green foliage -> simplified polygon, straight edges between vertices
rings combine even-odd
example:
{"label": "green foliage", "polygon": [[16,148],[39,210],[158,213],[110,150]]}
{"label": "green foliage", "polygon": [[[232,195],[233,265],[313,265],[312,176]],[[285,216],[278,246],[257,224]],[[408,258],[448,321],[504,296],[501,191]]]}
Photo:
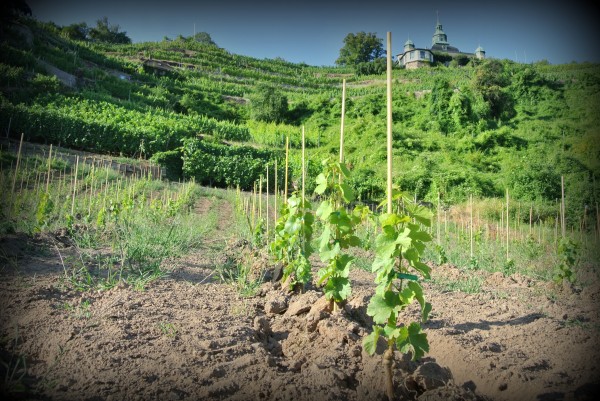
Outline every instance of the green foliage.
{"label": "green foliage", "polygon": [[193,37],[193,38],[196,42],[201,43],[206,45],[217,46],[217,45],[212,39],[209,33],[205,32],[197,32]]}
{"label": "green foliage", "polygon": [[355,71],[357,75],[361,76],[362,75],[380,75],[386,72],[387,68],[387,62],[385,58],[380,57],[370,61],[359,62],[355,67]]}
{"label": "green foliage", "polygon": [[323,172],[317,176],[315,193],[325,198],[316,211],[316,215],[323,224],[323,230],[319,238],[319,252],[321,261],[327,264],[325,268],[320,269],[318,273],[319,284],[324,284],[325,297],[339,305],[347,299],[352,291],[348,277],[353,257],[343,251],[349,248],[361,245],[361,240],[356,234],[356,229],[358,225],[370,212],[368,208],[363,206],[356,206],[352,213],[347,212],[346,205],[354,200],[354,194],[350,186],[344,182],[351,174],[344,163],[334,162],[326,159],[322,162]]}
{"label": "green foliage", "polygon": [[[341,78],[347,79],[346,138],[346,160],[353,171],[372,171],[364,185],[356,176],[347,182],[362,201],[379,198],[383,189],[385,148],[385,82],[379,78],[360,75],[381,73],[384,59],[377,57],[358,66],[316,67],[284,61],[260,59],[233,54],[206,41],[182,36],[172,40],[124,45],[80,40],[86,29],[84,23],[64,28],[23,18],[19,22],[30,27],[35,37],[33,48],[21,39],[16,30],[6,29],[5,39],[0,45],[0,125],[16,140],[23,131],[26,139],[106,153],[148,156],[181,147],[183,139],[201,135],[217,141],[249,142],[249,146],[283,148],[286,136],[290,136],[293,175],[298,178],[299,124],[306,126],[310,160],[308,187],[314,186],[314,166],[338,147]],[[451,204],[463,201],[470,194],[489,197],[501,196],[507,186],[516,200],[531,200],[541,207],[554,198],[561,174],[566,178],[567,222],[572,227],[588,207],[600,199],[600,187],[593,182],[600,176],[598,150],[600,69],[593,63],[551,65],[547,63],[521,64],[506,60],[485,60],[454,68],[463,61],[452,59],[447,67],[440,65],[424,69],[393,71],[393,105],[394,171],[402,187],[416,193],[419,198],[433,200],[439,191],[445,203]],[[288,124],[256,121],[248,101],[264,87],[271,87],[289,102],[286,110],[281,109],[279,120]],[[69,89],[46,73],[38,59],[76,76],[78,86]],[[165,62],[172,68],[167,77],[145,72],[139,57]]]}
{"label": "green foliage", "polygon": [[571,283],[575,281],[576,277],[574,270],[578,262],[579,256],[579,246],[573,239],[566,237],[560,239],[557,250],[557,254],[559,259],[559,263],[553,278],[554,278],[555,282],[560,283],[564,280],[571,282]]}
{"label": "green foliage", "polygon": [[40,196],[40,201],[39,199],[38,207],[36,213],[36,231],[40,231],[48,222],[48,220],[54,208],[54,204],[51,198],[49,193],[43,192]]}
{"label": "green foliage", "polygon": [[450,100],[453,95],[453,93],[448,81],[443,78],[436,78],[429,100],[429,114],[432,121],[437,121],[439,129],[442,133],[446,133],[450,131],[451,117]]}
{"label": "green foliage", "polygon": [[163,152],[157,152],[151,157],[151,161],[157,163],[166,169],[165,177],[169,180],[177,181],[183,178],[183,154],[180,148],[176,150],[174,150]]}
{"label": "green foliage", "polygon": [[[432,214],[428,209],[417,205],[405,204],[406,214],[398,212],[382,214],[379,218],[382,232],[378,236],[375,243],[375,259],[371,268],[375,274],[376,291],[368,305],[367,314],[373,317],[375,324],[372,333],[365,338],[363,345],[366,351],[373,355],[378,338],[382,336],[386,339],[389,348],[397,347],[403,353],[411,352],[413,360],[422,357],[429,349],[426,334],[422,332],[420,324],[416,322],[405,325],[398,321],[398,314],[416,300],[421,305],[421,318],[425,322],[431,310],[431,304],[425,301],[423,290],[419,282],[419,276],[430,278],[429,267],[420,260],[425,248],[425,243],[431,241],[431,237],[420,225],[430,226]],[[403,196],[399,192],[394,198],[399,199]]]}
{"label": "green foliage", "polygon": [[185,177],[195,179],[199,184],[204,185],[224,187],[239,187],[243,190],[251,190],[254,184],[264,172],[264,165],[281,156],[278,152],[258,149],[248,146],[231,146],[195,139],[186,139],[183,145],[183,172]]}
{"label": "green foliage", "polygon": [[496,119],[507,120],[515,116],[514,101],[508,88],[509,80],[503,64],[498,60],[489,59],[476,68],[475,73],[472,79],[472,84],[474,92],[480,94],[489,107],[489,117]]}
{"label": "green foliage", "polygon": [[61,27],[61,34],[66,37],[72,40],[85,41],[88,37],[90,29],[85,22],[74,23],[70,25]]}
{"label": "green foliage", "polygon": [[286,282],[291,277],[289,284],[293,288],[299,285],[303,288],[311,281],[312,277],[311,266],[309,258],[313,251],[311,244],[313,229],[314,216],[312,212],[310,203],[305,199],[293,194],[281,208],[281,214],[276,224],[275,231],[275,239],[270,245],[270,249],[275,258],[275,260],[283,264],[283,275],[282,282]]}
{"label": "green foliage", "polygon": [[131,43],[131,39],[126,35],[126,32],[120,32],[120,27],[117,25],[109,24],[107,16],[101,19],[97,20],[97,24],[95,28],[90,28],[88,33],[89,37],[92,41],[96,41],[117,44],[127,44]]}
{"label": "green foliage", "polygon": [[347,65],[352,66],[360,63],[369,62],[380,57],[384,54],[383,45],[383,40],[377,37],[375,33],[366,33],[361,31],[355,34],[350,32],[344,39],[344,46],[340,49],[340,53],[338,58],[335,63],[342,66]]}
{"label": "green foliage", "polygon": [[249,96],[250,104],[251,116],[256,120],[268,122],[284,122],[288,109],[288,101],[287,97],[274,87],[265,85],[261,85]]}

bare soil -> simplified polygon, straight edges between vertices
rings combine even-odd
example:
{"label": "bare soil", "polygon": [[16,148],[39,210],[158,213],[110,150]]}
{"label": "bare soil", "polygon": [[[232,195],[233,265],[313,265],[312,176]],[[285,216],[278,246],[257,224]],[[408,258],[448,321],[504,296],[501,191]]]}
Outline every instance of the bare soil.
{"label": "bare soil", "polygon": [[[278,282],[267,281],[255,297],[241,298],[231,285],[220,282],[214,268],[228,259],[250,254],[258,267],[268,266],[266,256],[253,254],[244,242],[229,243],[225,250],[216,255],[207,248],[164,264],[171,274],[150,284],[144,292],[122,286],[106,291],[81,293],[68,288],[63,279],[63,266],[57,250],[66,255],[74,248],[58,235],[46,234],[33,237],[17,234],[0,238],[2,265],[0,272],[0,358],[6,365],[0,368],[3,399],[50,400],[385,400],[381,356],[385,344],[374,357],[364,353],[360,341],[372,330],[366,307],[374,288],[372,274],[356,268],[352,273],[353,295],[343,310],[332,313],[320,290],[313,286],[304,293],[287,293]],[[591,265],[581,273],[582,287],[558,286],[518,276],[463,271],[450,265],[433,267],[433,278],[468,279],[468,275],[481,274],[485,279],[482,290],[473,294],[445,291],[438,285],[425,283],[427,297],[433,305],[432,317],[424,326],[431,348],[426,357],[415,363],[407,355],[395,354],[395,386],[399,400],[590,400],[600,393],[599,307],[600,289]],[[197,205],[196,213],[206,213],[211,207],[205,203]],[[417,319],[416,310],[407,310],[406,321]],[[20,378],[23,365],[19,361],[26,361],[26,375]],[[232,212],[223,206],[222,217],[226,218]]]}

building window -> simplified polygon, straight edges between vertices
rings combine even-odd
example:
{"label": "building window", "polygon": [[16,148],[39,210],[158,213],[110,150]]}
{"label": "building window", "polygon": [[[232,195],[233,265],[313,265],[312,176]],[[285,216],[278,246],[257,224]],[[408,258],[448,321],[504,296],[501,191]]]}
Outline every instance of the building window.
{"label": "building window", "polygon": [[420,57],[421,59],[425,59],[425,53],[424,51],[420,51]]}

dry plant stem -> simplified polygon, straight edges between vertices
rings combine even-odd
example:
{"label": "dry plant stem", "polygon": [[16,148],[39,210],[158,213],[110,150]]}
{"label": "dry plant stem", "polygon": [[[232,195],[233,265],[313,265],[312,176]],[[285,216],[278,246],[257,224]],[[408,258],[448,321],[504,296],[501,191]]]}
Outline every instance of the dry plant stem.
{"label": "dry plant stem", "polygon": [[24,134],[23,132],[21,135],[18,152],[17,157],[16,165],[14,174],[13,179],[11,193],[11,210],[14,200],[15,188],[16,180],[19,168],[20,161]]}
{"label": "dry plant stem", "polygon": [[383,355],[383,363],[385,378],[386,396],[387,394],[388,401],[393,401],[394,399],[393,369],[393,356],[394,358],[393,344],[390,344],[386,350]]}

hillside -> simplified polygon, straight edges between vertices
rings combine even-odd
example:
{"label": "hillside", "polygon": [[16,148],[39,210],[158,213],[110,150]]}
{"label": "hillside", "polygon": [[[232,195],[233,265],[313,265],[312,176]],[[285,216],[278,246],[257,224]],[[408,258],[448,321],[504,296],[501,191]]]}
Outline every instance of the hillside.
{"label": "hillside", "polygon": [[[276,158],[282,175],[285,136],[290,137],[292,178],[298,176],[301,125],[306,129],[309,163],[309,191],[323,158],[337,155],[339,147],[342,79],[347,81],[345,132],[345,155],[354,172],[350,183],[362,200],[379,200],[383,193],[385,146],[385,76],[357,76],[351,69],[315,67],[278,60],[263,60],[232,54],[223,49],[184,38],[153,43],[117,45],[73,41],[60,36],[58,27],[26,18],[18,26],[5,30],[0,53],[0,127],[16,140],[23,132],[26,139],[103,153],[152,158],[169,166],[171,177],[195,178],[198,182],[210,185],[249,188]],[[599,120],[600,66],[593,64],[521,64],[506,60],[488,60],[458,68],[440,66],[415,70],[394,69],[394,170],[400,187],[420,199],[435,201],[439,194],[445,205],[463,201],[470,195],[481,197],[502,197],[507,187],[514,200],[535,203],[539,216],[553,215],[553,205],[560,196],[560,176],[565,176],[568,213],[575,225],[586,206],[596,205],[600,192],[596,183],[600,170]],[[264,99],[283,102],[284,108],[265,116],[265,107],[275,108]]]}

